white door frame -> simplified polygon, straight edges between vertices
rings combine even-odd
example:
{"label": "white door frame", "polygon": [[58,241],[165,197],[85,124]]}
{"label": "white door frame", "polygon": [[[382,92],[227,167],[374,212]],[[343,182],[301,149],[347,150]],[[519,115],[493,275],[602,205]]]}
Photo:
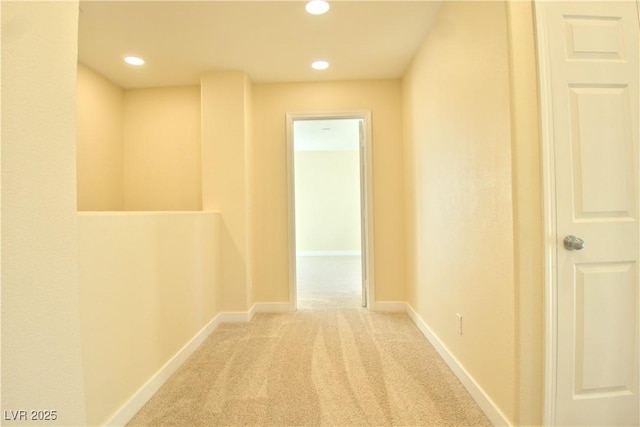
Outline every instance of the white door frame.
{"label": "white door frame", "polygon": [[544,340],[545,347],[544,360],[544,414],[543,421],[544,425],[555,426],[557,342],[557,250],[555,168],[553,129],[552,89],[549,62],[550,57],[546,24],[540,2],[535,1],[536,43],[537,53],[540,111],[542,176],[543,188],[544,237],[543,241],[544,261]]}
{"label": "white door frame", "polygon": [[366,270],[366,278],[364,290],[366,294],[366,307],[370,309],[375,300],[374,271],[374,247],[373,195],[371,129],[371,111],[341,111],[337,112],[286,113],[287,152],[288,209],[289,277],[289,304],[292,311],[297,310],[296,257],[295,207],[294,145],[293,122],[298,120],[362,119],[364,123],[364,147],[360,150],[361,178],[365,194],[361,194],[361,198],[364,202],[361,207],[361,226],[364,237],[361,248],[362,254],[362,261]]}

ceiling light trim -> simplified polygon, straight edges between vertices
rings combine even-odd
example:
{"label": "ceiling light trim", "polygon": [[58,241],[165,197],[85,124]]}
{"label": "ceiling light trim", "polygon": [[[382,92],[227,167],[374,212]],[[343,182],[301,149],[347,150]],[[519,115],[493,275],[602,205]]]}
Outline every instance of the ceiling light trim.
{"label": "ceiling light trim", "polygon": [[126,56],[124,59],[125,62],[131,65],[138,66],[144,65],[145,61],[141,58],[136,56]]}
{"label": "ceiling light trim", "polygon": [[314,61],[311,65],[312,68],[316,70],[325,70],[329,68],[329,62],[325,60],[316,60],[318,61]]}
{"label": "ceiling light trim", "polygon": [[330,7],[329,3],[324,0],[311,0],[306,4],[305,8],[308,13],[315,15],[320,15],[324,14],[329,11]]}

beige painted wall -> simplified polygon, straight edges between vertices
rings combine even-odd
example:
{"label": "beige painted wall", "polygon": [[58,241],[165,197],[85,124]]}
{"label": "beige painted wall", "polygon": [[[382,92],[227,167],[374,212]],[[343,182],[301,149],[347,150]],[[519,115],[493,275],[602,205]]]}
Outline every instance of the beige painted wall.
{"label": "beige painted wall", "polygon": [[372,111],[373,178],[375,277],[376,284],[375,293],[377,301],[403,301],[405,297],[404,278],[404,227],[402,173],[402,119],[401,84],[399,80],[380,80],[315,83],[255,84],[253,88],[254,157],[253,174],[254,195],[252,208],[254,297],[258,302],[281,302],[289,300],[287,171],[286,138],[286,113],[368,110]]}
{"label": "beige painted wall", "polygon": [[124,91],[123,110],[124,119],[123,132],[123,184],[124,210],[168,211],[173,210],[200,210],[202,206],[201,198],[200,119],[200,87],[195,86],[128,90]]}
{"label": "beige painted wall", "polygon": [[[513,187],[507,30],[505,5],[501,2],[448,2],[443,5],[431,31],[404,79],[405,190],[407,218],[408,301],[453,355],[486,393],[508,420],[515,421],[516,367],[516,329],[514,271]],[[456,312],[463,315],[463,335],[456,334]]]}
{"label": "beige painted wall", "polygon": [[247,311],[252,303],[251,260],[251,232],[249,220],[251,205],[250,191],[251,163],[251,83],[245,73],[238,71],[204,73],[201,80],[202,118],[202,200],[204,209],[219,211],[221,215],[221,231],[222,281],[221,306],[224,311]]}
{"label": "beige painted wall", "polygon": [[57,421],[3,421],[2,425],[87,425],[85,414],[79,312],[78,255],[76,215],[76,79],[78,1],[60,2],[1,2],[2,60],[2,153],[1,175],[2,193],[1,225],[2,243],[2,308],[1,312],[2,330],[2,411],[32,410],[57,410]]}
{"label": "beige painted wall", "polygon": [[297,151],[294,158],[295,168],[296,238],[296,252],[351,252],[360,251],[361,230],[360,225],[360,166],[359,151]]}
{"label": "beige painted wall", "polygon": [[201,210],[200,88],[196,86],[123,90],[82,64],[78,64],[77,97],[78,124],[77,129],[78,211],[98,211],[137,210],[159,211]]}
{"label": "beige painted wall", "polygon": [[123,100],[124,94],[123,90],[82,64],[78,64],[77,87],[77,151],[78,211],[110,211],[123,209]]}
{"label": "beige painted wall", "polygon": [[79,268],[83,355],[88,425],[103,425],[158,371],[187,343],[218,314],[220,301],[220,275],[221,269],[219,249],[220,226],[218,213],[147,213],[78,213]]}

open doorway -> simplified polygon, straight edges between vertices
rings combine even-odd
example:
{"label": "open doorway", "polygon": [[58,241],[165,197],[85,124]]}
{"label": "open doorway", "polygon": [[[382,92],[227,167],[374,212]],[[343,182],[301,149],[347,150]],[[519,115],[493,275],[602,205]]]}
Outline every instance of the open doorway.
{"label": "open doorway", "polygon": [[329,306],[355,307],[368,305],[370,276],[370,230],[368,173],[370,160],[368,156],[366,132],[368,125],[368,114],[351,114],[347,115],[288,115],[289,140],[288,147],[289,164],[290,238],[291,292],[294,308],[319,308]]}

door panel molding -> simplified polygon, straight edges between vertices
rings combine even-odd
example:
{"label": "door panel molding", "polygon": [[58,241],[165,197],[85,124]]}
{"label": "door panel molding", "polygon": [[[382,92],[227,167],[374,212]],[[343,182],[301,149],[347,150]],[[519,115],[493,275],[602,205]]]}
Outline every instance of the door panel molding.
{"label": "door panel molding", "polygon": [[[638,320],[640,309],[638,274],[638,201],[640,197],[638,174],[638,69],[640,22],[637,5],[627,2],[554,2],[536,1],[535,6],[540,102],[544,222],[545,351],[544,392],[544,425],[604,423],[618,425],[638,422],[638,358],[640,335]],[[564,234],[576,234],[587,242],[585,251],[566,251],[561,244]]]}

